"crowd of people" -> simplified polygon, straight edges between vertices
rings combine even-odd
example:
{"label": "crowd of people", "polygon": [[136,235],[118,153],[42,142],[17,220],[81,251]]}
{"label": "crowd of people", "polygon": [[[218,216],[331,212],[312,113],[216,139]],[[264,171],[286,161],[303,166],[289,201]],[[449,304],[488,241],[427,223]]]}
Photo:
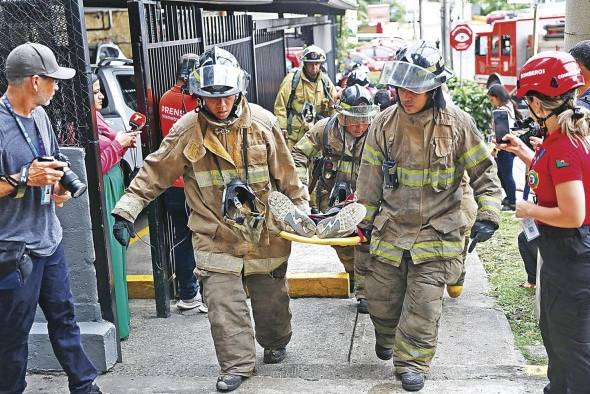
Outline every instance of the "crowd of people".
{"label": "crowd of people", "polygon": [[[176,84],[160,99],[160,107],[172,106],[182,111],[161,111],[160,127],[163,139],[159,149],[145,158],[143,166],[125,190],[119,163],[126,150],[135,145],[138,132],[122,133],[112,130],[99,113],[102,103],[99,80],[92,80],[109,222],[114,275],[125,276],[125,250],[135,233],[134,222],[149,203],[162,194],[173,226],[173,246],[180,298],[176,307],[207,312],[220,371],[215,387],[222,392],[233,391],[255,372],[256,341],[264,348],[263,363],[274,364],[285,360],[292,332],[286,273],[292,243],[280,234],[293,233],[309,240],[356,236],[363,242],[355,246],[333,246],[349,277],[359,313],[368,313],[376,331],[375,356],[392,362],[405,391],[422,390],[436,350],[444,289],[452,296],[460,295],[465,273],[465,256],[479,242],[488,241],[499,227],[501,210],[513,210],[518,218],[533,219],[540,233],[538,239],[518,237],[527,269],[529,287],[541,283],[541,330],[549,358],[547,393],[585,392],[589,384],[590,357],[589,260],[590,215],[588,211],[590,166],[589,114],[578,105],[588,93],[584,77],[590,73],[590,42],[581,42],[568,53],[546,52],[530,58],[520,72],[516,94],[525,100],[543,138],[531,148],[512,132],[496,144],[496,159],[470,115],[453,104],[444,87],[453,75],[436,47],[422,40],[400,48],[385,77],[387,88],[375,90],[361,70],[351,70],[342,86],[336,87],[322,69],[327,54],[314,44],[303,50],[302,67],[288,74],[282,82],[274,106],[274,114],[246,100],[249,76],[230,52],[214,46],[199,56],[187,53],[179,59]],[[21,393],[26,386],[27,340],[38,303],[44,311],[55,354],[68,375],[71,393],[99,393],[95,370],[80,345],[56,208],[72,197],[60,182],[69,165],[59,160],[59,147],[44,108],[58,89],[58,80],[72,78],[76,70],[59,67],[49,47],[28,43],[15,48],[6,60],[7,91],[0,101],[0,222],[0,392]],[[535,196],[535,203],[517,200],[512,170],[514,156],[529,165],[527,180]],[[495,84],[487,92],[492,106],[508,111],[511,128],[521,116],[504,87]],[[121,339],[129,335],[129,309],[125,305],[117,309]],[[127,298],[126,286],[115,287],[117,297]],[[537,253],[543,260],[540,278],[536,276]],[[251,300],[252,323],[247,298]]]}

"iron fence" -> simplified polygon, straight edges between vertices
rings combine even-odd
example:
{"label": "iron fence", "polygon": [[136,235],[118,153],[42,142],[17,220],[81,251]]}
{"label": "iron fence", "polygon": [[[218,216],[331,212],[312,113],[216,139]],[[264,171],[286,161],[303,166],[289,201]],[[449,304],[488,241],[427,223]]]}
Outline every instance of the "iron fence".
{"label": "iron fence", "polygon": [[266,109],[273,112],[274,102],[281,83],[286,73],[285,48],[284,30],[279,30],[275,31],[255,30],[254,41],[254,45],[256,72],[257,103]]}

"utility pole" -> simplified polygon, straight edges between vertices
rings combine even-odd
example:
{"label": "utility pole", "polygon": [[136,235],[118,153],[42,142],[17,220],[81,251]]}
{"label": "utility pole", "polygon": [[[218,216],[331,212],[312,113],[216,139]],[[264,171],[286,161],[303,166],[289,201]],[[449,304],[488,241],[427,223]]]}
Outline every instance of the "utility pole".
{"label": "utility pole", "polygon": [[565,46],[564,50],[568,50],[580,41],[590,39],[590,24],[588,23],[590,16],[590,5],[587,0],[566,0],[565,39]]}
{"label": "utility pole", "polygon": [[452,66],[452,61],[449,35],[450,31],[449,27],[450,15],[450,9],[449,0],[442,0],[441,5],[441,51],[445,62],[448,66]]}
{"label": "utility pole", "polygon": [[423,28],[423,10],[422,6],[423,0],[419,0],[418,3],[418,7],[419,27],[419,39],[422,40],[424,39]]}

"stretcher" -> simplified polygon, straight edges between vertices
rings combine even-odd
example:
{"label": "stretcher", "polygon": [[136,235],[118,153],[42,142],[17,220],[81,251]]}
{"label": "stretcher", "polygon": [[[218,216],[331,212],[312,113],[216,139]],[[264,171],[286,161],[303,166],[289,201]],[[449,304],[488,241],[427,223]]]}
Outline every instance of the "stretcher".
{"label": "stretcher", "polygon": [[285,231],[281,231],[279,234],[280,237],[289,241],[303,243],[319,245],[342,246],[356,246],[360,244],[365,241],[365,238],[359,235],[340,238],[320,238],[315,235],[312,237],[306,237]]}

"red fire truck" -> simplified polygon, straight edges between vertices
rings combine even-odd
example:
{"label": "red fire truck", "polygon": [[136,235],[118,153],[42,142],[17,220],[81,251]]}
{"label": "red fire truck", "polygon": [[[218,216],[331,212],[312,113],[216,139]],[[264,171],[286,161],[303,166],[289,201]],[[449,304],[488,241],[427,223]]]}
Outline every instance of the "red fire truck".
{"label": "red fire truck", "polygon": [[[526,60],[532,56],[533,48],[532,34],[533,30],[533,18],[521,18],[517,19],[494,21],[491,31],[476,33],[475,38],[475,80],[488,87],[495,83],[501,83],[510,91],[515,87],[518,73]],[[539,17],[538,32],[538,51],[561,50],[564,44],[564,34],[565,18],[561,16]]]}

